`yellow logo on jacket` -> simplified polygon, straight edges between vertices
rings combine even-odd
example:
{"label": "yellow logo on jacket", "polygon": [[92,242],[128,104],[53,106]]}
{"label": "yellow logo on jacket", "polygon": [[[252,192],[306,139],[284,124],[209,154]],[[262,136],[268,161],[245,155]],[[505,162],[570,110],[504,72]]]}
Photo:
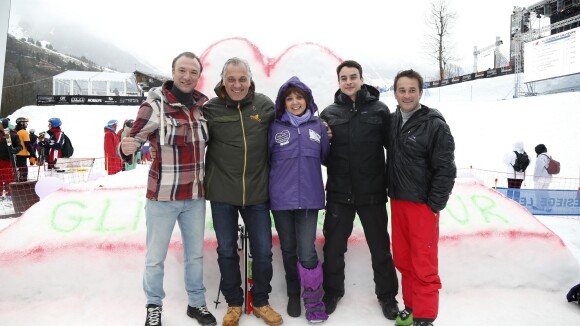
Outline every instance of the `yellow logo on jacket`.
{"label": "yellow logo on jacket", "polygon": [[262,122],[261,117],[260,119],[259,114],[254,114],[256,115],[252,115],[248,116],[251,117],[249,118],[255,120],[259,122]]}

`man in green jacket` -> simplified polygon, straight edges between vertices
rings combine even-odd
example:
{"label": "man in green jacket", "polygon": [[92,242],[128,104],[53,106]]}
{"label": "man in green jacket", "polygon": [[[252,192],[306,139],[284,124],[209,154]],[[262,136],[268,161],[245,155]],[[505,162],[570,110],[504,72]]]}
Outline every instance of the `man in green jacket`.
{"label": "man in green jacket", "polygon": [[278,325],[282,323],[282,317],[269,306],[270,283],[273,275],[272,260],[272,238],[268,191],[269,169],[267,145],[267,137],[269,126],[274,118],[274,103],[266,96],[256,92],[249,65],[246,61],[238,58],[230,58],[224,65],[221,75],[222,79],[214,89],[217,96],[206,103],[203,109],[204,115],[208,122],[209,140],[207,144],[205,185],[206,197],[211,203],[213,223],[218,243],[218,262],[222,278],[221,289],[228,304],[228,309],[221,325],[228,326],[238,325],[244,301],[237,245],[238,214],[241,215],[249,235],[251,254],[253,258],[252,272],[253,284],[251,291],[254,315],[263,319],[268,325]]}

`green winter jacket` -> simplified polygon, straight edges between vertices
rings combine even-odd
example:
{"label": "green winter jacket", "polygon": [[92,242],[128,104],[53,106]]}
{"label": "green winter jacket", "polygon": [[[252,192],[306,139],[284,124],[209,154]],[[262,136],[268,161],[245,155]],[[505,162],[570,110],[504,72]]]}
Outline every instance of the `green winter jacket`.
{"label": "green winter jacket", "polygon": [[247,96],[239,102],[232,101],[228,96],[220,80],[214,89],[217,96],[206,102],[203,108],[203,113],[207,121],[209,133],[209,140],[207,144],[204,185],[206,192],[206,199],[232,205],[241,206],[260,204],[268,201],[269,162],[267,144],[268,127],[274,118],[274,104],[271,99],[264,95],[256,92],[253,80]]}

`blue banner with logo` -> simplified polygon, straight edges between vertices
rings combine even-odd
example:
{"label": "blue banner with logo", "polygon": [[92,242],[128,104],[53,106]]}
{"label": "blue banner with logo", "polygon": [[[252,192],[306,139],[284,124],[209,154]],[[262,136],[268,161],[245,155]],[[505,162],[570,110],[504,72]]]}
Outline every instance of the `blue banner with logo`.
{"label": "blue banner with logo", "polygon": [[496,188],[496,190],[507,197],[512,199],[530,211],[534,215],[575,215],[580,216],[580,190],[562,190],[540,189],[527,189],[505,188]]}

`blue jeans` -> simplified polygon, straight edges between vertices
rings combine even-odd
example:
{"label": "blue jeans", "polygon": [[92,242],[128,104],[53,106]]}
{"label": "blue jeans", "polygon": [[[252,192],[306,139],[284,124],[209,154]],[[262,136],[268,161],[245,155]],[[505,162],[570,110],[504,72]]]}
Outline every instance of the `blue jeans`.
{"label": "blue jeans", "polygon": [[205,288],[203,284],[203,254],[206,204],[205,198],[194,200],[162,201],[146,200],[146,217],[147,235],[146,240],[147,250],[143,286],[148,304],[162,305],[162,300],[166,296],[163,288],[164,268],[164,262],[166,258],[169,245],[176,221],[179,225],[184,249],[185,286],[188,297],[188,304],[193,307],[199,307],[205,305]]}
{"label": "blue jeans", "polygon": [[221,275],[221,290],[229,306],[242,306],[244,301],[240,268],[240,257],[238,253],[238,213],[240,214],[248,231],[250,252],[253,259],[252,268],[253,285],[251,290],[253,305],[259,307],[269,304],[268,302],[271,289],[270,283],[273,275],[272,260],[272,239],[271,222],[268,203],[247,206],[243,207],[211,201],[213,223],[218,243],[217,251],[218,255],[218,263]]}
{"label": "blue jeans", "polygon": [[298,210],[273,210],[275,225],[279,237],[283,259],[288,296],[302,293],[298,272],[297,263],[299,259],[302,266],[307,269],[312,269],[316,267],[318,263],[318,258],[315,246],[316,234],[318,218],[318,209],[313,209],[307,210],[302,209]]}

